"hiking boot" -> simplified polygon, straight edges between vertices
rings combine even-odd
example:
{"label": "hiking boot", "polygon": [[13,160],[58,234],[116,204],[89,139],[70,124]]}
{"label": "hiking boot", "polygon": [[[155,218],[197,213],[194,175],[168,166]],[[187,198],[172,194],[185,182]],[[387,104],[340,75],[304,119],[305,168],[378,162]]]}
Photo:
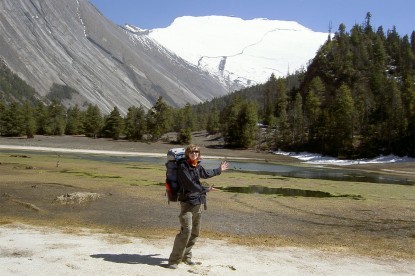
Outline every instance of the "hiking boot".
{"label": "hiking boot", "polygon": [[193,266],[194,265],[199,265],[202,263],[200,262],[195,262],[190,259],[187,259],[182,261],[187,265]]}
{"label": "hiking boot", "polygon": [[172,269],[177,269],[178,268],[178,264],[170,263],[172,264],[168,264],[167,267],[167,268]]}

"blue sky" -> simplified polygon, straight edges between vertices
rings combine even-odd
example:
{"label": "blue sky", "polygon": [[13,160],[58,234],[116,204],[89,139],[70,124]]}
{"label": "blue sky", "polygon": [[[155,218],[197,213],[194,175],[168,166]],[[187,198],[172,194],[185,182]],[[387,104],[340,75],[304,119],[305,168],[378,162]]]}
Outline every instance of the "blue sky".
{"label": "blue sky", "polygon": [[104,15],[118,25],[131,24],[143,29],[164,28],[171,24],[175,18],[188,15],[193,16],[218,15],[235,16],[243,19],[264,18],[279,20],[289,20],[296,21],[302,25],[315,31],[328,32],[330,23],[332,27],[332,32],[337,31],[340,23],[345,23],[347,32],[356,24],[362,24],[368,11],[372,14],[371,25],[376,29],[381,25],[385,32],[395,26],[400,36],[409,35],[415,30],[415,0],[136,0],[90,0]]}

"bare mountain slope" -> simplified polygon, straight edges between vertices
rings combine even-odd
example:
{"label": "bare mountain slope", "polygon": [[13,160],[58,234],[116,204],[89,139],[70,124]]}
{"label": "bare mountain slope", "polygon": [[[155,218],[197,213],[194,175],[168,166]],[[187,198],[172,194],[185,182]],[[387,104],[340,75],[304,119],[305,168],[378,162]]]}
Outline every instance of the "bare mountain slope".
{"label": "bare mountain slope", "polygon": [[41,97],[46,96],[54,83],[69,86],[77,90],[79,94],[74,93],[64,101],[64,105],[95,103],[107,114],[115,105],[124,113],[128,107],[141,105],[147,109],[151,107],[160,95],[173,106],[180,106],[188,102],[195,103],[223,95],[227,92],[224,86],[216,79],[167,50],[147,36],[134,35],[105,18],[95,7],[86,0],[1,0],[0,5],[0,56],[9,68],[37,90]]}

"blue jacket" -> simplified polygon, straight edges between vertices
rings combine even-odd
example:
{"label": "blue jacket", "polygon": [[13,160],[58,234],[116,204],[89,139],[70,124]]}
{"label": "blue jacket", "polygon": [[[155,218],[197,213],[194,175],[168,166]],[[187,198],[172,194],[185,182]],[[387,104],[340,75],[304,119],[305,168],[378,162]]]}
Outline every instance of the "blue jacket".
{"label": "blue jacket", "polygon": [[209,187],[202,186],[200,179],[206,179],[221,174],[221,168],[211,169],[206,169],[198,163],[196,167],[191,166],[187,161],[179,162],[177,175],[179,184],[184,189],[182,196],[178,199],[183,202],[187,202],[193,205],[204,204],[206,209],[206,193],[209,192]]}

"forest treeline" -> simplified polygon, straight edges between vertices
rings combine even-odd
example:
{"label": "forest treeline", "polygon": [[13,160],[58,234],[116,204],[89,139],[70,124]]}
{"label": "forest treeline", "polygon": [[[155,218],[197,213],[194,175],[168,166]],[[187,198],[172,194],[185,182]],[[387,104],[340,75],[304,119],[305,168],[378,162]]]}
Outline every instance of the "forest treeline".
{"label": "forest treeline", "polygon": [[[190,142],[191,136],[192,122],[187,122],[186,118],[192,119],[190,105],[182,109],[174,109],[167,105],[161,96],[155,105],[151,109],[146,112],[142,107],[130,107],[126,115],[122,116],[118,108],[114,107],[110,114],[104,115],[97,105],[89,104],[83,109],[76,105],[72,107],[66,108],[58,100],[53,100],[47,105],[39,101],[34,105],[30,104],[27,100],[22,105],[16,101],[6,104],[0,100],[0,136],[12,137],[27,136],[27,138],[32,138],[36,135],[84,135],[94,138],[102,137],[116,139],[126,139],[134,141],[157,141],[166,133],[172,131],[178,131],[182,136],[178,137],[182,140],[175,141],[181,143],[186,143]],[[172,120],[180,117],[180,120]]]}
{"label": "forest treeline", "polygon": [[0,91],[4,97],[0,100],[0,136],[32,136],[36,134],[51,135],[82,135],[139,141],[157,141],[166,133],[173,131],[179,134],[176,142],[185,144],[191,141],[191,132],[198,130],[206,130],[211,134],[222,135],[226,147],[241,148],[255,148],[260,150],[308,151],[332,156],[350,158],[371,157],[383,154],[405,155],[415,157],[415,33],[400,37],[395,28],[386,32],[380,26],[375,31],[370,23],[371,16],[368,12],[363,24],[353,26],[349,33],[343,23],[337,31],[330,35],[306,67],[284,77],[277,78],[272,74],[268,81],[195,106],[187,105],[179,109],[172,108],[160,97],[152,108],[146,111],[141,107],[130,107],[124,117],[116,107],[107,115],[102,114],[96,105],[90,104],[82,108],[75,106],[65,109],[59,99],[67,99],[75,92],[68,88],[55,88],[47,104],[32,99],[31,93],[23,93],[28,89],[14,74],[0,72]]}

